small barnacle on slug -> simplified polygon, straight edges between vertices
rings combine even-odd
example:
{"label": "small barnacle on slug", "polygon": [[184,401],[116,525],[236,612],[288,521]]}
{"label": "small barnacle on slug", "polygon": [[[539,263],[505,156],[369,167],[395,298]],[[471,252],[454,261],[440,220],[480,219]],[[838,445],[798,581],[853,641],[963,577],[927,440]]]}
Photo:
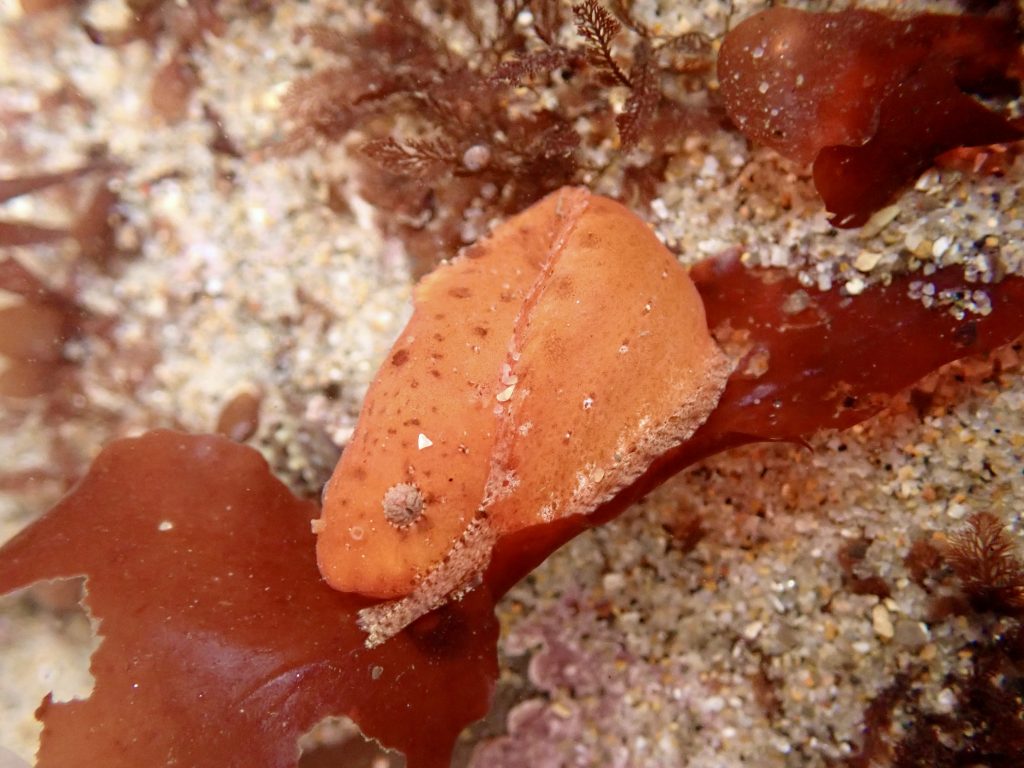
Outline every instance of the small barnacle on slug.
{"label": "small barnacle on slug", "polygon": [[[595,510],[635,482],[661,454],[688,439],[716,405],[733,364],[710,337],[700,297],[685,270],[642,221],[620,205],[581,189],[565,188],[511,219],[469,253],[429,274],[415,289],[415,314],[370,389],[359,424],[327,488],[317,545],[318,561],[326,581],[337,589],[392,601],[363,611],[360,621],[372,644],[384,641],[413,620],[479,584],[497,540],[518,531]],[[429,535],[416,528],[430,499]],[[651,380],[636,373],[656,368],[668,374]],[[638,313],[632,308],[656,303],[663,311]],[[631,339],[628,358],[620,354],[620,339]],[[367,533],[358,540],[349,534],[355,526]],[[615,339],[615,344],[592,344],[594,339]]]}
{"label": "small barnacle on slug", "polygon": [[398,528],[407,528],[421,518],[425,505],[420,489],[413,483],[399,483],[389,488],[385,494],[382,503],[385,517],[389,523]]}

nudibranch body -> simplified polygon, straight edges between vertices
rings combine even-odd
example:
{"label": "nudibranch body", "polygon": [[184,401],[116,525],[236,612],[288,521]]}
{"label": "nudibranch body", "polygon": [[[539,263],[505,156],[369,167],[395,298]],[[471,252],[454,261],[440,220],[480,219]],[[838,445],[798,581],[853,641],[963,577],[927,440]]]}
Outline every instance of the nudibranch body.
{"label": "nudibranch body", "polygon": [[699,295],[686,272],[645,223],[621,205],[583,190],[567,188],[554,193],[497,228],[491,236],[427,276],[415,289],[415,312],[370,388],[355,432],[327,487],[322,518],[316,522],[318,562],[325,578],[332,587],[390,601],[364,611],[361,618],[373,644],[384,640],[421,615],[477,584],[499,537],[571,515],[588,514],[634,482],[659,455],[689,437],[714,409],[732,366],[710,337]]}

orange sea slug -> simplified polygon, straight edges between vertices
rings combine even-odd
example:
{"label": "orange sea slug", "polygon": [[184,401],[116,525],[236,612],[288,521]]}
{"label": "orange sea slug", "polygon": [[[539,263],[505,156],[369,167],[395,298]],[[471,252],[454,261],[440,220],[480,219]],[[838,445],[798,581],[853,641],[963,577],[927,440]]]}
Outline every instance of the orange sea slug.
{"label": "orange sea slug", "polygon": [[327,487],[322,518],[315,523],[319,566],[327,582],[337,589],[392,601],[362,611],[361,621],[371,644],[383,641],[416,618],[477,584],[501,536],[573,515],[586,515],[633,483],[661,453],[687,439],[713,411],[732,367],[709,335],[702,302],[687,273],[644,222],[620,205],[582,189],[558,191],[497,228],[493,235],[429,275],[416,287],[414,315],[369,389],[357,429]]}

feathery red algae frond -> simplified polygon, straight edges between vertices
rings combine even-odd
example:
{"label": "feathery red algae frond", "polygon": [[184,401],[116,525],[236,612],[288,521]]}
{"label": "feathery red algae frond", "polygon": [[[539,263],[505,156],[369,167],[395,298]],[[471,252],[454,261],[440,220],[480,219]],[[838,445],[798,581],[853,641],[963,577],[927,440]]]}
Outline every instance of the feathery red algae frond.
{"label": "feathery red algae frond", "polygon": [[989,513],[979,513],[970,518],[966,526],[952,535],[945,554],[947,559],[959,578],[963,589],[975,608],[1020,616],[1024,610],[1024,562],[1019,558],[1017,549],[1000,519]]}

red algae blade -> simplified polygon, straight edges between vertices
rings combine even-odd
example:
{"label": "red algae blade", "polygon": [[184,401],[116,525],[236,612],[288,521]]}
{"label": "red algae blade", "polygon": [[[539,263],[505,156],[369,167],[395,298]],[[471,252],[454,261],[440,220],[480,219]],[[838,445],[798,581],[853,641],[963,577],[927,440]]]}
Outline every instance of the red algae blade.
{"label": "red algae blade", "polygon": [[[298,737],[327,715],[350,715],[366,733],[406,753],[411,766],[445,766],[458,731],[484,714],[496,672],[496,626],[486,591],[426,618],[380,649],[366,650],[354,614],[367,602],[324,586],[316,568],[310,522],[315,505],[296,499],[270,472],[258,453],[219,437],[158,432],[114,443],[103,451],[86,477],[55,509],[0,549],[0,591],[9,591],[41,580],[86,574],[89,607],[104,638],[91,663],[97,686],[89,699],[64,703],[44,702],[39,711],[44,731],[37,764],[43,768],[109,768],[178,764],[197,768],[234,765],[296,766]],[[460,696],[441,695],[458,679]]]}
{"label": "red algae blade", "polygon": [[96,170],[107,169],[110,165],[102,162],[77,168],[52,173],[10,178],[0,178],[0,202],[41,190],[57,185],[67,183]]}
{"label": "red algae blade", "polygon": [[814,163],[814,183],[837,227],[861,226],[940,155],[953,148],[998,144],[1024,138],[1022,129],[968,94],[1020,91],[1012,73],[1021,61],[1020,45],[1011,23],[997,18],[926,14],[900,19],[872,11],[849,9],[835,13],[815,13],[777,6],[746,19],[725,36],[719,60],[719,73],[726,110],[743,133],[801,164]]}
{"label": "red algae blade", "polygon": [[[745,337],[746,353],[702,433],[728,441],[741,434],[752,440],[799,440],[821,429],[845,429],[878,413],[892,396],[937,368],[962,357],[987,353],[1024,333],[1024,278],[1013,275],[991,284],[965,282],[962,267],[942,268],[926,278],[913,274],[894,275],[889,285],[874,285],[857,296],[803,289],[797,279],[779,270],[747,270],[734,255],[700,263],[692,274],[704,300],[710,326],[721,343],[727,343],[726,336]],[[927,283],[937,300],[931,307],[914,294],[913,283],[919,290]],[[956,318],[957,306],[974,302],[989,309]]]}
{"label": "red algae blade", "polygon": [[0,247],[10,247],[57,242],[70,236],[69,232],[64,229],[48,227],[27,223],[0,221]]}

